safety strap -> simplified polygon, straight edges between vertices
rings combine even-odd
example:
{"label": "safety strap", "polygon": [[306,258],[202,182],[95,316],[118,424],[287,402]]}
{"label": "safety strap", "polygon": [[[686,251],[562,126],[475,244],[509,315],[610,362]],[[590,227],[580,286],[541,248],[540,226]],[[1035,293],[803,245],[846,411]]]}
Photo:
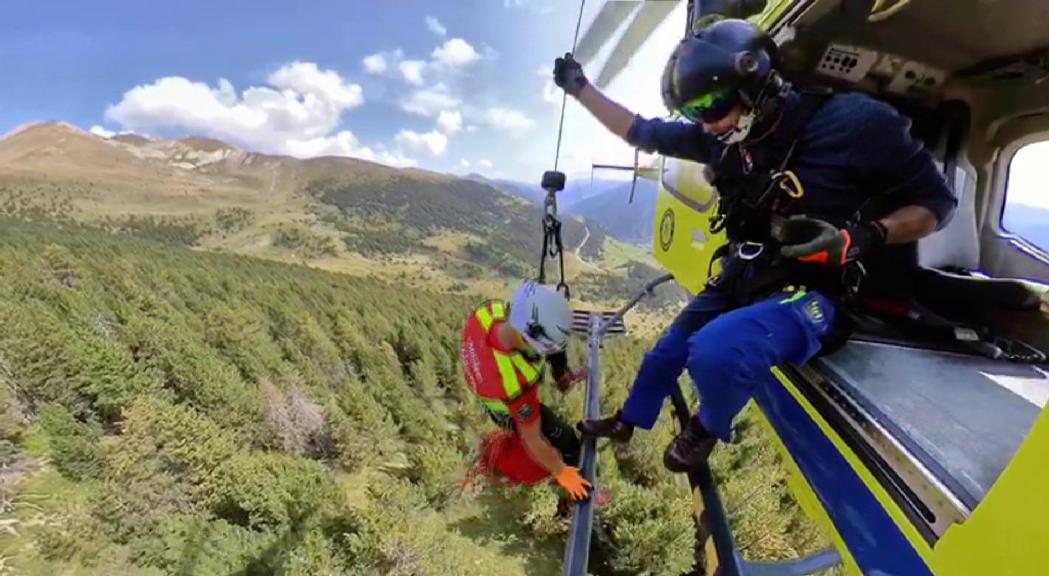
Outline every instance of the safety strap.
{"label": "safety strap", "polygon": [[894,300],[886,300],[870,297],[864,297],[854,304],[855,309],[845,309],[853,316],[853,320],[859,324],[864,320],[857,313],[874,313],[893,318],[895,325],[911,336],[920,338],[925,337],[954,343],[991,359],[1024,364],[1040,364],[1046,362],[1046,353],[1019,339],[995,334],[989,326],[962,323],[932,311],[912,299]]}
{"label": "safety strap", "polygon": [[[770,187],[783,185],[781,174],[790,180],[796,185],[796,189],[802,194],[803,187],[794,174],[786,171],[797,150],[802,131],[818,110],[834,92],[825,88],[809,88],[798,91],[799,101],[797,106],[788,117],[784,118],[781,125],[772,137],[777,141],[788,141],[789,145],[775,172],[769,182]],[[730,245],[726,244],[717,248],[710,258],[708,265],[708,277],[713,278],[713,267],[715,262],[729,253],[732,249]],[[712,218],[711,229],[714,233],[725,227],[725,215],[719,207],[717,214]],[[789,192],[788,188],[783,188]]]}

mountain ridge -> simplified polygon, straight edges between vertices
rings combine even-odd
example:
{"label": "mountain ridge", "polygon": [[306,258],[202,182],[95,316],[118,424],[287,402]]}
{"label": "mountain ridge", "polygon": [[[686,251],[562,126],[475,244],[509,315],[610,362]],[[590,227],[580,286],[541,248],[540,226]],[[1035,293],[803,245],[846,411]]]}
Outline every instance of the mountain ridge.
{"label": "mountain ridge", "polygon": [[[433,285],[443,289],[471,287],[488,292],[504,292],[508,285],[534,274],[541,241],[542,207],[494,185],[499,183],[475,174],[471,179],[419,168],[397,168],[366,160],[334,156],[304,158],[251,152],[212,138],[151,139],[129,133],[106,137],[63,123],[29,123],[0,139],[0,214],[36,220],[74,221],[110,230],[200,248],[301,263],[358,275],[377,275],[415,285]],[[574,276],[592,268],[609,240],[598,220],[586,223],[562,210],[567,273]],[[590,229],[591,236],[580,256],[590,264],[579,263],[575,251]]]}

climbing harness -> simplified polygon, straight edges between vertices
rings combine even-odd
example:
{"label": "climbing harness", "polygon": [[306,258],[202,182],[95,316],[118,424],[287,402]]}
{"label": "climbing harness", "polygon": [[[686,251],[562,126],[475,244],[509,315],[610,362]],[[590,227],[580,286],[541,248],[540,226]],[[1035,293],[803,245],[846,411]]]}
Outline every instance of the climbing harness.
{"label": "climbing harness", "polygon": [[[710,219],[711,233],[725,232],[729,242],[716,249],[709,263],[708,286],[726,290],[732,294],[741,305],[780,285],[794,273],[794,263],[779,261],[774,231],[796,203],[805,197],[805,188],[796,173],[788,168],[796,152],[801,131],[831,93],[826,90],[810,89],[801,91],[801,100],[789,119],[776,122],[783,122],[778,131],[786,149],[776,168],[756,171],[750,152],[742,145],[726,147],[716,167],[708,167],[708,179],[719,192],[717,208]],[[723,268],[718,275],[712,274],[714,263],[720,260]]]}
{"label": "climbing harness", "polygon": [[[564,189],[566,180],[566,175],[558,170],[560,153],[567,102],[567,92],[563,92],[555,155],[554,170],[544,172],[542,177],[541,186],[547,193],[544,203],[543,232],[543,239],[540,257],[539,273],[537,278],[540,283],[545,283],[545,263],[547,257],[557,257],[559,265],[559,281],[556,289],[563,294],[566,299],[570,299],[570,289],[565,281],[564,266],[564,253],[561,232],[561,222],[558,216],[556,194]],[[585,5],[585,0],[581,0],[572,45],[572,52],[575,53]]]}

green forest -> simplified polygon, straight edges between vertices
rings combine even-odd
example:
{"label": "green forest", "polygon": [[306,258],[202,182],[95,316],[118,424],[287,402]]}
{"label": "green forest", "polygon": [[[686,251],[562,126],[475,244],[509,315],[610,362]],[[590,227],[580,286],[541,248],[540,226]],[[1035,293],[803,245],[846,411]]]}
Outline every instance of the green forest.
{"label": "green forest", "polygon": [[[2,221],[0,239],[0,454],[4,465],[0,474],[0,574],[159,574],[544,575],[558,572],[569,518],[555,485],[512,490],[461,486],[479,437],[492,428],[464,384],[457,355],[463,320],[478,298],[417,290],[298,266],[218,253],[206,253],[93,230]],[[628,447],[600,444],[600,480],[611,500],[597,511],[591,571],[603,575],[686,573],[696,558],[689,494],[683,478],[665,473],[659,458],[675,432],[668,409],[654,431],[639,433]],[[752,559],[785,558],[826,546],[789,496],[783,470],[762,427],[749,416],[738,421],[743,441],[716,451],[715,464],[742,551]],[[619,338],[604,346],[604,409],[611,412],[623,399],[649,341]],[[582,389],[562,395],[548,385],[541,396],[572,423],[582,414]],[[228,214],[228,227],[239,226],[243,215]],[[574,361],[581,361],[583,345],[572,343]]]}

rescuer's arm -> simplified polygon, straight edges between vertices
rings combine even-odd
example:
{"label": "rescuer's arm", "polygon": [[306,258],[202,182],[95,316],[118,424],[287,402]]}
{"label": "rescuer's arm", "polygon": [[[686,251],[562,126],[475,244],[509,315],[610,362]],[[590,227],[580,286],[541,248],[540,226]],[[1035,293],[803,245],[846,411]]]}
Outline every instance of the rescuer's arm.
{"label": "rescuer's arm", "polygon": [[524,445],[530,456],[554,477],[561,473],[562,469],[566,466],[558,451],[542,436],[540,419],[538,418],[528,424],[524,425],[518,424],[518,431]]}
{"label": "rescuer's arm", "polygon": [[886,244],[904,244],[913,242],[934,232],[937,228],[939,219],[930,209],[919,205],[908,205],[895,210],[887,216],[876,221],[862,221],[841,229],[836,228],[828,222],[802,215],[792,217],[773,231],[781,243],[780,254],[789,258],[796,258],[803,262],[831,265],[843,265],[847,262],[863,258],[867,253],[878,250]]}
{"label": "rescuer's arm", "polygon": [[703,162],[709,162],[711,155],[711,148],[714,138],[704,132],[701,126],[686,122],[666,122],[658,118],[644,119],[606,96],[587,80],[579,63],[566,53],[565,57],[555,59],[554,74],[555,83],[575,98],[610,131],[631,145],[648,153],[657,152],[661,154]]}
{"label": "rescuer's arm", "polygon": [[888,105],[872,100],[855,113],[851,140],[857,148],[853,153],[859,178],[869,186],[877,200],[885,199],[898,208],[879,220],[887,232],[886,241],[890,244],[900,244],[912,242],[943,228],[952,218],[957,205],[957,198],[948,185],[945,177],[921,142],[911,135],[910,120]]}
{"label": "rescuer's arm", "polygon": [[588,495],[591,484],[580,475],[576,467],[566,465],[563,461],[560,454],[541,434],[541,422],[537,419],[528,425],[518,426],[518,430],[526,450],[533,459],[548,470],[562,488],[575,500],[585,499]]}
{"label": "rescuer's arm", "polygon": [[566,393],[575,383],[585,379],[587,373],[585,368],[580,368],[575,370],[571,370],[568,365],[567,355],[565,351],[561,351],[547,356],[551,369],[551,375],[559,390]]}
{"label": "rescuer's arm", "polygon": [[624,107],[606,96],[591,84],[587,84],[581,90],[577,96],[578,101],[597,119],[609,130],[622,139],[626,140],[630,129],[635,120],[635,115]]}
{"label": "rescuer's arm", "polygon": [[913,242],[943,228],[953,216],[957,202],[945,179],[922,144],[910,135],[910,121],[887,104],[872,100],[854,102],[851,119],[853,149],[849,151],[857,179],[872,191],[872,199],[882,205],[898,206],[884,217],[854,223],[840,231],[826,222],[800,216],[793,217],[773,233],[783,244],[781,255],[811,263],[839,265],[862,257],[886,244],[905,244]]}
{"label": "rescuer's arm", "polygon": [[531,458],[549,472],[563,489],[575,500],[587,498],[590,483],[580,476],[577,468],[565,464],[559,452],[543,437],[541,429],[541,412],[536,388],[534,386],[508,405],[522,443]]}
{"label": "rescuer's arm", "polygon": [[916,241],[935,232],[938,227],[939,219],[930,209],[919,205],[910,205],[898,209],[879,221],[886,228],[886,244],[904,244]]}

